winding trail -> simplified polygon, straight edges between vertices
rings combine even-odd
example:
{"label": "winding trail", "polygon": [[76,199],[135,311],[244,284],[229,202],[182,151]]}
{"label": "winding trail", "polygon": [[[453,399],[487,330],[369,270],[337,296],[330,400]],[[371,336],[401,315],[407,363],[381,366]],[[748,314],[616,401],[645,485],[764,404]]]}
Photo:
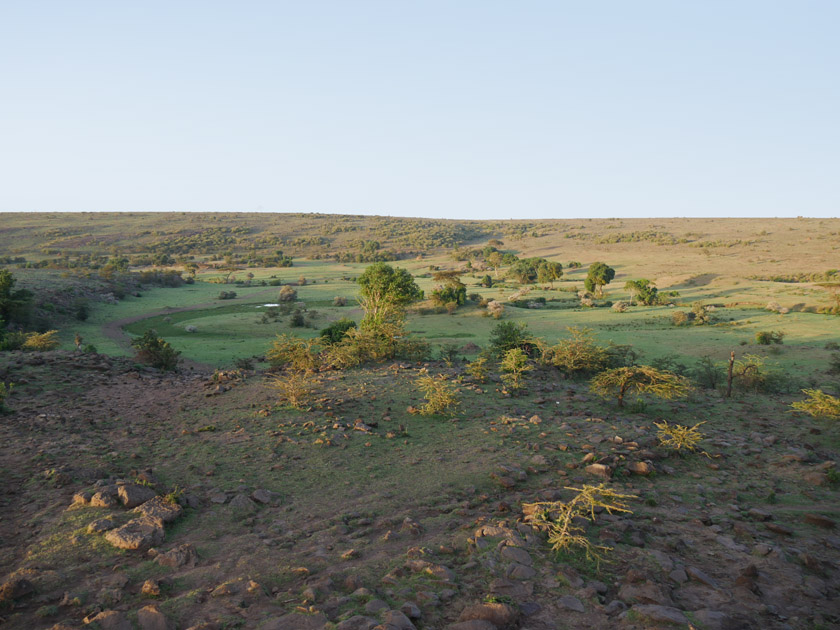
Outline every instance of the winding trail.
{"label": "winding trail", "polygon": [[[219,306],[218,300],[184,307],[168,307],[106,322],[102,327],[102,334],[107,338],[116,343],[127,351],[131,352],[131,336],[123,330],[125,326],[154,317],[196,310],[210,309]],[[214,371],[217,367],[182,357],[179,363],[184,367],[201,371]],[[247,296],[248,299],[271,293],[276,293],[277,287],[253,293]],[[245,299],[245,297],[227,301],[225,305],[230,302]]]}

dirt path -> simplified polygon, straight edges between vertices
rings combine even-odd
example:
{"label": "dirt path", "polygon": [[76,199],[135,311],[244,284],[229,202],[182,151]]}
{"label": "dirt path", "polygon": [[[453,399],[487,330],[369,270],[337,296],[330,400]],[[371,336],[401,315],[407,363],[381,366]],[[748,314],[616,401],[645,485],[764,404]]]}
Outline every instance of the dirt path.
{"label": "dirt path", "polygon": [[[105,337],[113,341],[128,351],[131,351],[131,336],[122,329],[126,326],[142,320],[163,315],[169,315],[182,312],[207,309],[219,306],[217,301],[182,307],[169,307],[148,312],[107,322],[102,327],[102,332]],[[213,371],[215,366],[185,358],[181,358],[180,363],[182,367],[204,371]],[[276,292],[277,288],[273,287],[250,295],[249,298]]]}

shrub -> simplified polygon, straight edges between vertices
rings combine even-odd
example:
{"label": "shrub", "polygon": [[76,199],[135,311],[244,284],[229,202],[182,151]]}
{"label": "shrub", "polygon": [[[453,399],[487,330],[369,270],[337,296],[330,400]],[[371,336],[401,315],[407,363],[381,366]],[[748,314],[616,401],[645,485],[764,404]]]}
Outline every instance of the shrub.
{"label": "shrub", "polygon": [[295,311],[292,315],[290,321],[290,326],[295,328],[306,327],[306,322],[305,317],[301,311]]}
{"label": "shrub", "polygon": [[691,371],[691,374],[698,385],[705,389],[715,389],[722,383],[723,377],[723,371],[721,365],[715,363],[708,355],[699,360]]}
{"label": "shrub", "polygon": [[472,379],[478,382],[485,382],[488,374],[488,357],[480,356],[467,365],[465,372],[473,378]]}
{"label": "shrub", "polygon": [[545,363],[555,366],[567,375],[596,373],[606,368],[609,364],[610,359],[607,348],[596,344],[591,329],[574,327],[566,328],[572,337],[560,341],[554,346],[545,348],[541,360]]}
{"label": "shrub", "polygon": [[733,382],[740,390],[759,392],[771,392],[786,391],[790,389],[791,383],[790,379],[776,370],[769,369],[764,358],[756,355],[745,355],[740,359],[735,361],[733,368]]}
{"label": "shrub", "polygon": [[696,428],[703,424],[702,422],[690,427],[675,424],[670,426],[666,421],[654,424],[658,429],[657,436],[660,441],[660,445],[678,452],[687,451],[695,451],[698,443],[704,439],[703,434]]}
{"label": "shrub", "polygon": [[761,345],[782,344],[785,333],[781,331],[761,331],[756,333],[755,339],[757,344]]}
{"label": "shrub", "polygon": [[0,411],[5,410],[5,401],[11,393],[14,387],[14,383],[8,383],[8,385],[0,380]]}
{"label": "shrub", "polygon": [[357,324],[352,320],[348,318],[342,318],[332,323],[320,331],[320,336],[326,344],[332,344],[340,342],[349,330],[357,328]]}
{"label": "shrub", "polygon": [[307,340],[285,334],[277,336],[265,357],[272,367],[288,367],[296,371],[314,371],[320,368],[321,360],[315,340]]}
{"label": "shrub", "polygon": [[829,359],[829,367],[828,372],[834,374],[840,374],[840,352],[832,353]]}
{"label": "shrub", "polygon": [[189,325],[185,326],[185,331],[189,333],[196,333],[198,330],[196,326],[194,325]]}
{"label": "shrub", "polygon": [[304,371],[298,371],[294,370],[281,375],[275,375],[271,377],[269,382],[271,386],[279,392],[281,399],[294,408],[301,409],[309,404],[316,389],[316,381],[311,373]]}
{"label": "shrub", "polygon": [[26,335],[26,339],[22,346],[22,349],[36,351],[46,351],[54,349],[59,346],[59,341],[57,338],[58,330],[52,330],[44,333],[30,333]]}
{"label": "shrub", "polygon": [[505,307],[503,304],[495,300],[490,300],[486,306],[488,315],[493,317],[495,319],[501,319],[504,313]]}
{"label": "shrub", "polygon": [[612,305],[612,310],[619,313],[623,313],[628,311],[629,306],[627,302],[621,301],[617,301]]}
{"label": "shrub", "polygon": [[19,331],[15,331],[6,334],[0,342],[0,350],[9,351],[20,350],[27,341],[27,334]]}
{"label": "shrub", "polygon": [[633,367],[624,367],[607,370],[597,375],[590,383],[590,388],[595,394],[604,398],[616,396],[619,407],[623,407],[626,394],[633,392],[640,396],[644,394],[666,399],[671,399],[686,396],[690,390],[688,380],[684,377],[648,366],[637,366]]}
{"label": "shrub", "polygon": [[806,400],[794,402],[791,406],[794,410],[806,413],[816,418],[840,419],[840,399],[825,393],[818,389],[806,389],[802,392],[807,396]]}
{"label": "shrub", "polygon": [[220,300],[225,300],[234,299],[237,297],[237,293],[234,291],[221,291],[218,296],[219,301]]}
{"label": "shrub", "polygon": [[581,488],[566,487],[566,489],[577,493],[569,502],[558,501],[524,504],[523,509],[526,515],[525,520],[537,529],[546,532],[548,536],[548,542],[556,553],[569,552],[574,547],[582,548],[588,559],[599,562],[602,558],[598,551],[611,551],[609,547],[592,544],[586,537],[585,522],[595,522],[595,512],[605,510],[608,514],[619,513],[632,513],[624,500],[638,498],[634,495],[621,494],[603,484],[596,486],[585,485]]}
{"label": "shrub", "polygon": [[335,296],[333,299],[333,306],[337,307],[341,307],[346,306],[347,302],[347,301],[346,297],[340,296]]}
{"label": "shrub", "polygon": [[169,371],[176,369],[180,353],[172,348],[169,343],[157,336],[156,330],[148,329],[144,335],[135,339],[131,342],[131,346],[136,349],[136,357],[138,361],[145,363],[160,370]]}
{"label": "shrub", "polygon": [[242,357],[234,360],[234,367],[239,370],[250,371],[254,369],[254,362],[252,358],[248,357]]}
{"label": "shrub", "polygon": [[98,351],[95,345],[91,344],[87,344],[82,348],[82,352],[85,354],[97,354]]}
{"label": "shrub", "polygon": [[673,325],[678,326],[683,326],[688,324],[691,320],[689,312],[683,311],[676,311],[672,313],[672,321]]}
{"label": "shrub", "polygon": [[489,340],[491,352],[496,356],[501,357],[505,355],[509,350],[517,348],[522,350],[529,355],[533,352],[536,346],[527,328],[527,325],[511,321],[499,323],[492,329]]}
{"label": "shrub", "polygon": [[458,355],[460,351],[458,345],[449,343],[451,344],[444,344],[440,347],[439,352],[440,359],[444,361],[447,365],[451,367],[454,361],[458,360]]}
{"label": "shrub", "polygon": [[278,302],[292,302],[297,300],[297,293],[296,289],[289,285],[284,285],[281,289],[278,296]]}
{"label": "shrub", "polygon": [[527,355],[520,347],[514,347],[506,351],[499,365],[502,372],[501,378],[504,382],[511,390],[517,391],[523,388],[524,376],[527,372],[532,370],[533,366],[529,364]]}
{"label": "shrub", "polygon": [[446,375],[432,376],[424,369],[419,374],[417,381],[417,386],[424,395],[427,402],[416,411],[422,415],[439,415],[443,414],[454,415],[459,405],[454,386],[448,382]]}

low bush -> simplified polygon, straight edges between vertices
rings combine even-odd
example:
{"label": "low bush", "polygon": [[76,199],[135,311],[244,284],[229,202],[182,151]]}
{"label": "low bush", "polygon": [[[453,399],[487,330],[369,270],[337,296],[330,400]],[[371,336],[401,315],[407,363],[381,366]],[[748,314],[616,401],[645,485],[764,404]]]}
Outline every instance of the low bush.
{"label": "low bush", "polygon": [[419,374],[417,381],[417,386],[423,394],[427,402],[416,410],[418,414],[425,415],[454,415],[460,404],[456,395],[456,390],[453,384],[449,382],[447,376],[442,374],[434,378],[424,369]]}
{"label": "low bush", "polygon": [[46,351],[56,349],[59,345],[59,341],[57,338],[58,330],[51,330],[43,333],[27,333],[25,341],[22,346],[22,350],[41,351]]}
{"label": "low bush", "polygon": [[157,332],[151,329],[146,331],[143,336],[137,338],[131,342],[131,346],[136,349],[136,357],[138,361],[145,363],[155,368],[166,371],[171,371],[176,369],[180,352],[174,350],[168,342],[157,336]]}
{"label": "low bush", "polygon": [[281,289],[278,296],[278,300],[281,302],[291,302],[297,300],[297,292],[294,288],[289,285],[284,285]]}
{"label": "low bush", "polygon": [[332,344],[342,341],[346,334],[349,330],[357,328],[357,324],[352,320],[348,318],[342,318],[332,323],[320,331],[320,336],[325,343]]}
{"label": "low bush", "polygon": [[761,331],[756,333],[755,340],[757,344],[761,345],[782,344],[785,333],[781,331]]}
{"label": "low bush", "polygon": [[817,389],[806,389],[802,391],[806,396],[805,400],[792,403],[791,407],[795,410],[801,412],[806,413],[816,418],[840,419],[840,399],[825,393],[821,390]]}

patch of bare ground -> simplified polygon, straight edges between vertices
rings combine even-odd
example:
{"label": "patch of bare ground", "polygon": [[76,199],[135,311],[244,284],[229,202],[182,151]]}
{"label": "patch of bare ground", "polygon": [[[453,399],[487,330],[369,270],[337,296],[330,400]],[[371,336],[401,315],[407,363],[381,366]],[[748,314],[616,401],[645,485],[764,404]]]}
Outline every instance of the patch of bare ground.
{"label": "patch of bare ground", "polygon": [[[840,539],[837,531],[836,428],[790,418],[784,398],[743,396],[727,402],[715,393],[700,394],[687,403],[663,403],[643,413],[628,413],[590,397],[584,383],[560,380],[554,372],[536,372],[523,396],[510,398],[499,383],[457,382],[465,413],[453,419],[411,416],[405,409],[419,402],[413,383],[421,364],[400,364],[319,374],[319,397],[303,412],[279,406],[259,373],[162,373],[94,354],[4,354],[0,373],[19,384],[0,420],[0,460],[4,479],[0,523],[1,616],[4,628],[242,628],[379,628],[474,630],[590,628],[829,628],[840,622]],[[585,531],[592,542],[609,548],[599,566],[579,554],[553,555],[542,533],[526,523],[527,503],[570,499],[581,485],[603,483],[632,496],[630,514],[597,513]],[[659,446],[653,419],[686,423],[704,420],[704,454],[673,455]],[[456,380],[462,366],[425,365]]]}

